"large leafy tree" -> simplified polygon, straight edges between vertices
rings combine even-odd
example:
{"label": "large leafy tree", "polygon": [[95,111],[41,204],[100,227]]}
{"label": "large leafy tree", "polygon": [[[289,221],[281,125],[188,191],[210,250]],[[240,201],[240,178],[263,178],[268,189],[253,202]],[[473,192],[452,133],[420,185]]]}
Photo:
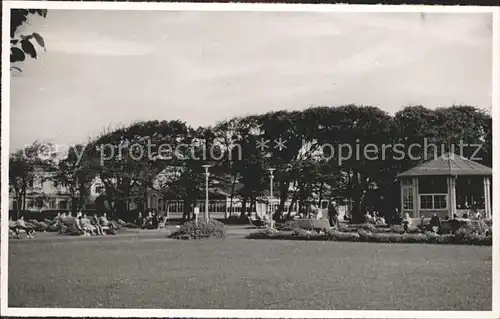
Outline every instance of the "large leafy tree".
{"label": "large leafy tree", "polygon": [[[178,145],[184,142],[188,134],[188,127],[181,121],[147,121],[135,123],[129,126],[105,132],[88,144],[85,152],[89,154],[89,162],[91,167],[98,175],[104,186],[107,203],[112,215],[117,216],[119,214],[127,216],[133,199],[138,200],[138,204],[143,207],[147,206],[145,195],[151,190],[155,188],[154,182],[157,175],[167,167],[176,163],[177,159],[174,153]],[[160,149],[160,145],[167,146]]]}
{"label": "large leafy tree", "polygon": [[18,218],[20,212],[26,209],[28,191],[33,185],[36,179],[43,179],[47,176],[39,173],[50,169],[53,164],[53,158],[50,151],[47,153],[48,146],[35,141],[31,144],[22,149],[21,149],[10,155],[9,160],[9,185],[10,191],[14,196],[16,204],[14,208]]}
{"label": "large leafy tree", "polygon": [[55,172],[52,177],[52,179],[56,186],[62,186],[69,191],[71,202],[71,209],[74,214],[77,209],[84,209],[89,199],[91,185],[95,177],[95,173],[91,168],[86,154],[84,145],[79,144],[72,147],[68,150],[67,157],[55,164],[53,168]]}

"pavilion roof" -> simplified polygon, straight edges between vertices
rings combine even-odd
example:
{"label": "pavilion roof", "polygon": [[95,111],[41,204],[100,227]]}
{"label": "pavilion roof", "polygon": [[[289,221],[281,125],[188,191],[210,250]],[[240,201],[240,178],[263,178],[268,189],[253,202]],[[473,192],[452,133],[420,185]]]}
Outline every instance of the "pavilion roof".
{"label": "pavilion roof", "polygon": [[439,157],[424,163],[399,174],[398,177],[423,176],[437,175],[456,176],[462,175],[477,176],[483,176],[492,175],[492,170],[491,168],[453,153],[446,153]]}

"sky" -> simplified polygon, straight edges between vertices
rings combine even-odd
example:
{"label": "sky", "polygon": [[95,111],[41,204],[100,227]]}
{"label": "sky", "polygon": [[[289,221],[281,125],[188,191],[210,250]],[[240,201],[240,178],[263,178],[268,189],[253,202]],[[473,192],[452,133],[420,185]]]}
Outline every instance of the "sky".
{"label": "sky", "polygon": [[207,126],[232,117],[278,110],[297,110],[315,106],[354,104],[373,105],[393,114],[408,105],[423,105],[431,109],[463,103],[491,111],[492,51],[491,14],[451,14],[390,13],[286,12],[124,11],[68,10],[50,10],[46,19],[35,16],[19,30],[23,33],[38,31],[45,39],[47,51],[39,50],[39,59],[22,61],[23,72],[11,71],[10,150],[15,150],[36,140],[66,145],[86,142],[106,128],[129,124],[138,120],[182,120],[193,126]]}

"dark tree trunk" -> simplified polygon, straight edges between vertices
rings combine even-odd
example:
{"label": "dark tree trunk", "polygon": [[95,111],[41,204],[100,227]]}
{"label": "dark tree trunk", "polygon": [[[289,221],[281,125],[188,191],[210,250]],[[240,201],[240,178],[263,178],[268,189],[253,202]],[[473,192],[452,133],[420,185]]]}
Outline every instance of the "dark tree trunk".
{"label": "dark tree trunk", "polygon": [[247,204],[248,200],[248,196],[245,195],[243,198],[242,207],[241,211],[240,218],[244,218],[246,216]]}
{"label": "dark tree trunk", "polygon": [[251,197],[250,206],[250,213],[255,212],[256,212],[256,201],[255,197]]}
{"label": "dark tree trunk", "polygon": [[274,214],[273,219],[275,220],[280,219],[283,214],[285,203],[287,201],[288,197],[288,192],[290,184],[290,182],[288,181],[281,181],[280,184],[280,201],[278,206]]}
{"label": "dark tree trunk", "polygon": [[318,205],[321,206],[321,203],[323,199],[324,185],[324,183],[321,183],[319,190],[319,201]]}
{"label": "dark tree trunk", "polygon": [[233,206],[234,195],[235,187],[237,178],[235,175],[232,182],[231,190],[230,199],[229,218],[232,214]]}
{"label": "dark tree trunk", "polygon": [[25,211],[26,209],[26,189],[24,189],[22,195],[22,211]]}
{"label": "dark tree trunk", "polygon": [[356,171],[353,172],[352,185],[353,185],[351,198],[352,196],[353,203],[351,216],[354,223],[359,223],[363,222],[362,201],[361,187],[360,182],[359,173]]}
{"label": "dark tree trunk", "polygon": [[[185,197],[184,200],[183,214],[182,218],[183,222],[185,222],[191,220],[191,210],[192,202],[191,198],[187,197]],[[201,212],[200,213],[201,215]]]}
{"label": "dark tree trunk", "polygon": [[290,205],[288,209],[287,215],[286,219],[290,219],[292,210],[294,205],[297,203],[297,199],[296,192],[294,192]]}

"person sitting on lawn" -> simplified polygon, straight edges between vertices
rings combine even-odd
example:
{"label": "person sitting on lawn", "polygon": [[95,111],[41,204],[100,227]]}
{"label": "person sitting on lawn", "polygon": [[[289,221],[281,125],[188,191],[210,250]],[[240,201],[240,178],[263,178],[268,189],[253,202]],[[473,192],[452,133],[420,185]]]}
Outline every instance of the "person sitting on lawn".
{"label": "person sitting on lawn", "polygon": [[98,235],[105,235],[99,221],[97,214],[93,214],[93,216],[90,220],[91,225],[95,227],[95,231],[97,234]]}
{"label": "person sitting on lawn", "polygon": [[165,218],[162,214],[160,217],[159,215],[158,222],[158,228],[164,227],[165,223]]}
{"label": "person sitting on lawn", "polygon": [[60,234],[64,232],[65,225],[64,223],[67,215],[59,213],[58,214],[55,219],[55,224],[58,230],[58,234],[59,232]]}
{"label": "person sitting on lawn", "polygon": [[81,231],[81,234],[84,236],[90,236],[90,234],[88,230],[86,229],[85,224],[83,220],[83,216],[77,214],[77,223],[78,227]]}
{"label": "person sitting on lawn", "polygon": [[422,215],[420,217],[420,224],[418,225],[417,226],[420,231],[425,231],[427,227],[425,219],[425,217],[426,216]]}
{"label": "person sitting on lawn", "polygon": [[338,213],[335,207],[336,202],[332,201],[329,203],[328,210],[328,215],[330,226],[334,227],[338,227],[339,223]]}
{"label": "person sitting on lawn", "polygon": [[108,219],[107,220],[107,215],[106,213],[102,213],[104,214],[100,217],[99,218],[99,224],[103,227],[110,227],[111,229],[112,225]]}
{"label": "person sitting on lawn", "polygon": [[433,213],[432,217],[429,224],[431,228],[432,232],[437,233],[441,225],[441,222],[439,218],[436,213]]}
{"label": "person sitting on lawn", "polygon": [[379,215],[378,211],[375,210],[373,213],[373,217],[376,225],[385,225],[385,218]]}
{"label": "person sitting on lawn", "polygon": [[95,228],[86,214],[83,214],[80,219],[80,225],[81,227],[86,233],[91,235],[92,236],[98,235],[97,234],[96,226]]}
{"label": "person sitting on lawn", "polygon": [[52,221],[52,224],[56,224],[57,223],[61,220],[61,214],[59,211]]}
{"label": "person sitting on lawn", "polygon": [[373,223],[373,218],[369,212],[367,210],[364,216],[365,218],[365,223]]}
{"label": "person sitting on lawn", "polygon": [[9,234],[13,234],[14,236],[14,238],[18,239],[20,238],[19,229],[16,222],[11,218],[13,217],[9,217]]}
{"label": "person sitting on lawn", "polygon": [[27,236],[27,238],[34,238],[33,233],[34,235],[34,229],[30,226],[27,225],[24,219],[24,216],[22,216],[16,221],[17,227],[17,231],[21,230],[21,229],[25,231]]}
{"label": "person sitting on lawn", "polygon": [[152,220],[151,220],[153,228],[153,229],[157,229],[159,224],[158,218],[155,212],[154,214],[153,212],[152,216]]}
{"label": "person sitting on lawn", "polygon": [[67,232],[68,230],[69,234],[76,235],[84,235],[85,233],[83,229],[80,226],[79,218],[78,217],[74,217],[70,215],[65,219],[64,223],[67,227]]}
{"label": "person sitting on lawn", "polygon": [[140,212],[138,212],[137,217],[135,221],[135,224],[140,227],[142,227],[144,223],[144,219],[142,213]]}
{"label": "person sitting on lawn", "polygon": [[113,222],[107,219],[107,214],[105,213],[102,214],[104,215],[99,218],[99,222],[102,227],[108,227],[109,230],[111,234],[115,234],[115,231],[117,231],[117,227],[113,224]]}
{"label": "person sitting on lawn", "polygon": [[407,233],[412,224],[412,219],[411,219],[409,214],[407,213],[406,212],[402,222],[405,234],[406,233]]}

